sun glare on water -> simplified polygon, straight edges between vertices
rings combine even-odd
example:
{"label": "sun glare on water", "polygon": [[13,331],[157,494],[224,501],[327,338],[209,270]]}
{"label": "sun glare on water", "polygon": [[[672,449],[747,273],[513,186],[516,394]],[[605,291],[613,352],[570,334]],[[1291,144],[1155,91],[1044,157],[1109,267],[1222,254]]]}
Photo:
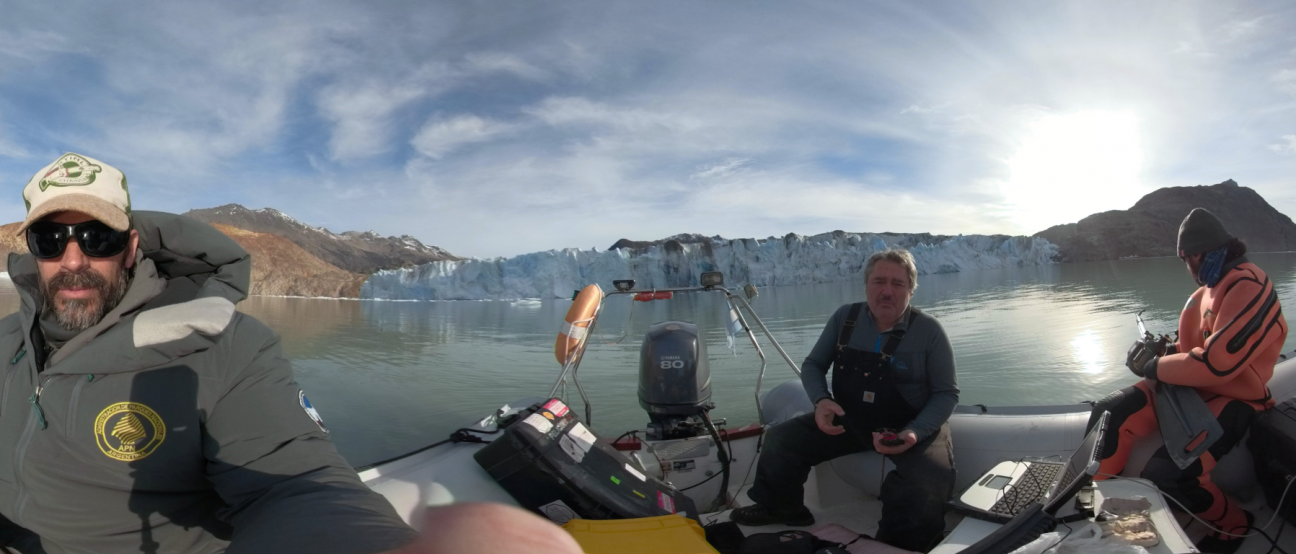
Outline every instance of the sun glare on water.
{"label": "sun glare on water", "polygon": [[1032,234],[1057,224],[1072,223],[1094,213],[1116,209],[1128,209],[1143,193],[1138,178],[1142,161],[1136,115],[1127,112],[1089,111],[1071,114],[1046,116],[1031,124],[1021,147],[1009,161],[1011,175],[1003,190],[1011,210],[1010,217],[1022,233]]}
{"label": "sun glare on water", "polygon": [[1097,374],[1103,372],[1105,361],[1105,354],[1101,340],[1097,334],[1091,329],[1085,329],[1071,341],[1074,360],[1080,365],[1083,372],[1089,374]]}

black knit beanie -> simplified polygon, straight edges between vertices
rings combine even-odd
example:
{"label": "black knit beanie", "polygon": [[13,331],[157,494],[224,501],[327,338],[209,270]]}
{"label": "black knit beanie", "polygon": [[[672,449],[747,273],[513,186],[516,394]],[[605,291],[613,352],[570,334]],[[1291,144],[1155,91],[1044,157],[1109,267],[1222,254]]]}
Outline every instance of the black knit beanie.
{"label": "black knit beanie", "polygon": [[1177,249],[1180,256],[1199,254],[1213,250],[1224,245],[1234,238],[1225,228],[1219,218],[1209,211],[1203,208],[1194,208],[1181,223],[1178,236]]}

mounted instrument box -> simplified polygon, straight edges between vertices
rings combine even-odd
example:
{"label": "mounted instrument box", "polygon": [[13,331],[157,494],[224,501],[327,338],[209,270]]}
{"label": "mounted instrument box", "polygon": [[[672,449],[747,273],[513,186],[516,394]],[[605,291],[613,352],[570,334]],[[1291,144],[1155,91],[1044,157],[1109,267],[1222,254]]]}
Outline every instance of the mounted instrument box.
{"label": "mounted instrument box", "polygon": [[[1247,445],[1255,461],[1255,471],[1270,508],[1275,509],[1289,483],[1288,478],[1296,475],[1296,398],[1276,406],[1259,414],[1251,426]],[[1282,507],[1281,514],[1291,525],[1296,525],[1296,490],[1292,490]]]}
{"label": "mounted instrument box", "polygon": [[625,457],[578,420],[575,414],[557,398],[527,408],[502,431],[502,435],[474,454],[475,460],[512,496],[524,507],[560,524],[573,519],[619,519],[652,517],[678,513],[696,520],[698,513],[691,499],[664,482],[646,475]]}

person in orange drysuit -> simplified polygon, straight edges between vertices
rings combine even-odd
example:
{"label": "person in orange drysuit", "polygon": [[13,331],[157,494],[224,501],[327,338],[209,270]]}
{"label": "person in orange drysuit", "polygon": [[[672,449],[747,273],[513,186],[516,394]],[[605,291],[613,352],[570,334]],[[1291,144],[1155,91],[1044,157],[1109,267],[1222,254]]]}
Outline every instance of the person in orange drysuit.
{"label": "person in orange drysuit", "polygon": [[1227,231],[1221,221],[1209,211],[1196,207],[1181,223],[1178,238],[1177,252],[1200,287],[1191,295],[1180,316],[1178,343],[1137,341],[1128,353],[1127,366],[1144,380],[1096,402],[1090,427],[1104,410],[1111,411],[1110,430],[1119,429],[1118,440],[1107,440],[1100,453],[1100,474],[1119,474],[1124,468],[1135,440],[1159,428],[1153,404],[1155,381],[1195,387],[1224,430],[1224,435],[1186,469],[1181,469],[1172,461],[1164,445],[1156,451],[1141,474],[1222,533],[1211,531],[1196,545],[1202,552],[1233,553],[1245,539],[1234,536],[1247,533],[1254,517],[1223,494],[1210,478],[1210,471],[1241,439],[1257,413],[1275,405],[1267,387],[1288,332],[1273,281],[1245,257],[1246,245]]}

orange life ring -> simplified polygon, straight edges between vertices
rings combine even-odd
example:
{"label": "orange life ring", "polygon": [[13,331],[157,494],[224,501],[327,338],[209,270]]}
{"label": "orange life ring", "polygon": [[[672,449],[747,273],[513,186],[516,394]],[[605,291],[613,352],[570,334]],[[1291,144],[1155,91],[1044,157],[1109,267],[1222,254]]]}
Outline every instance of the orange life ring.
{"label": "orange life ring", "polygon": [[557,336],[554,353],[559,364],[566,364],[568,360],[576,351],[586,337],[587,330],[593,320],[594,314],[604,295],[600,287],[595,284],[590,284],[583,288],[575,298],[565,318],[565,322]]}

